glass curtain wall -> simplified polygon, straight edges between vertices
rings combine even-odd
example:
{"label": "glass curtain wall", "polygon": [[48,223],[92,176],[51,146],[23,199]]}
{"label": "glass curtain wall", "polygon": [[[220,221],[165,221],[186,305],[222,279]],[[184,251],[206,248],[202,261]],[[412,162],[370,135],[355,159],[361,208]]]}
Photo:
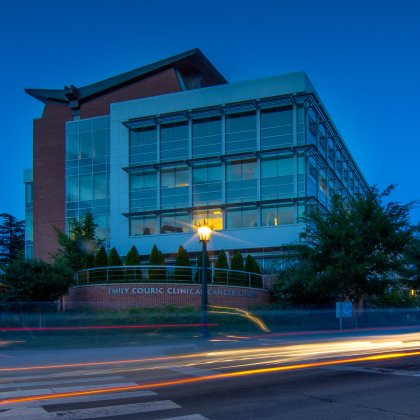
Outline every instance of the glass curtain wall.
{"label": "glass curtain wall", "polygon": [[91,213],[97,226],[96,235],[105,241],[109,240],[109,120],[109,116],[90,119],[74,121],[66,123],[66,227],[67,233],[71,228],[73,220],[81,218],[87,213]]}

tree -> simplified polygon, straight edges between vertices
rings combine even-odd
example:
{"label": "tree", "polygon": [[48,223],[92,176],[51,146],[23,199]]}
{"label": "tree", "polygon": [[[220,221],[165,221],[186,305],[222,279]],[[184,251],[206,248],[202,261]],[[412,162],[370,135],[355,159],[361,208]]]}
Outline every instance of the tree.
{"label": "tree", "polygon": [[229,268],[228,261],[226,255],[226,254],[222,249],[218,255],[217,259],[215,263],[215,282],[218,283],[226,284],[227,280],[227,272],[218,270],[228,270]]}
{"label": "tree", "polygon": [[95,255],[95,268],[103,267],[107,267],[108,265],[108,256],[104,247],[105,246],[101,246],[98,250]]}
{"label": "tree", "polygon": [[313,207],[307,212],[305,230],[302,236],[307,245],[299,248],[300,263],[303,267],[294,268],[291,272],[297,282],[291,281],[292,286],[298,284],[302,274],[313,277],[305,286],[305,293],[313,296],[318,288],[318,293],[325,293],[325,299],[348,299],[357,307],[364,297],[383,295],[391,281],[400,273],[404,265],[402,254],[412,239],[412,230],[408,222],[409,211],[413,204],[402,205],[394,202],[383,203],[395,187],[391,186],[381,193],[376,188],[347,201],[341,196],[333,196],[328,211]]}
{"label": "tree", "polygon": [[[256,274],[260,274],[260,268],[256,260],[251,256],[253,255],[248,254],[245,261],[245,271]],[[262,287],[261,280],[259,276],[254,275],[250,275],[250,280],[252,285],[258,287]]]}
{"label": "tree", "polygon": [[5,267],[12,262],[17,260],[24,255],[25,222],[17,220],[15,217],[7,213],[2,213],[0,217],[2,221],[0,225],[0,267]]}
{"label": "tree", "polygon": [[6,267],[2,280],[7,287],[6,298],[8,301],[19,302],[38,302],[53,301],[63,296],[67,291],[72,281],[72,270],[65,264],[61,262],[57,262],[52,265],[40,260],[30,260],[26,261],[20,260],[16,260]]}
{"label": "tree", "polygon": [[112,247],[109,254],[108,259],[108,265],[111,266],[121,266],[122,264],[122,260],[118,252],[115,247]]}
{"label": "tree", "polygon": [[78,271],[83,268],[91,268],[95,253],[101,241],[95,235],[95,230],[97,226],[94,221],[92,214],[88,213],[79,220],[75,219],[72,223],[72,227],[68,235],[56,228],[55,229],[57,236],[59,248],[57,252],[54,256],[54,260],[65,260],[72,269],[74,271]]}
{"label": "tree", "polygon": [[[174,273],[174,280],[184,282],[191,282],[192,277],[192,273],[190,268],[191,264],[189,255],[182,245],[178,249],[175,262],[176,267]],[[178,268],[180,267],[189,267],[187,268]]]}
{"label": "tree", "polygon": [[[140,265],[141,259],[140,261],[140,256],[137,249],[135,245],[133,245],[127,254],[125,260],[125,265],[128,266],[136,266]],[[129,280],[141,280],[143,276],[142,275],[142,270],[140,269],[126,269],[125,272],[125,278]]]}
{"label": "tree", "polygon": [[[231,263],[231,270],[244,271],[244,264],[242,254],[238,251],[236,251],[232,258]],[[238,284],[243,285],[246,279],[246,275],[243,273],[234,273],[236,272],[232,273],[232,277],[231,282],[234,283]]]}
{"label": "tree", "polygon": [[[117,267],[122,266],[122,260],[118,253],[118,252],[115,247],[112,247],[109,253],[108,260],[108,265],[111,267]],[[113,281],[121,279],[123,277],[121,269],[109,269],[109,279]]]}
{"label": "tree", "polygon": [[[151,252],[149,259],[149,265],[160,266],[165,266],[165,259],[163,253],[158,249],[156,245],[154,245]],[[149,280],[154,281],[164,281],[166,278],[166,271],[164,268],[160,269],[156,268],[149,268]]]}

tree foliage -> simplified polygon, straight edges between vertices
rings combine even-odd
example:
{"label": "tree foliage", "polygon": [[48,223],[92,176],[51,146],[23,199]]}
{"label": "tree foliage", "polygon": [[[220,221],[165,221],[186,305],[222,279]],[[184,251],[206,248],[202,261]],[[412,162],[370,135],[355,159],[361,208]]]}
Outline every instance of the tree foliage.
{"label": "tree foliage", "polygon": [[[176,256],[175,263],[176,267],[174,271],[174,281],[180,281],[191,282],[191,270],[190,268],[191,264],[189,254],[181,244],[178,249]],[[187,268],[180,268],[178,267],[189,267]]]}
{"label": "tree foliage", "polygon": [[[137,249],[135,245],[133,245],[130,249],[126,256],[125,261],[125,265],[128,266],[136,266],[140,265],[141,259],[140,261],[140,256]],[[125,278],[128,280],[140,280],[143,278],[142,271],[140,268],[136,269],[131,269],[127,268],[125,271]]]}
{"label": "tree foliage", "polygon": [[[165,258],[162,252],[158,249],[156,245],[155,244],[152,248],[151,253],[149,259],[149,264],[151,265],[160,266],[158,265],[164,266],[165,264]],[[160,281],[165,280],[166,276],[166,271],[163,267],[162,269],[158,268],[149,269],[149,279],[153,281]]]}
{"label": "tree foliage", "polygon": [[111,266],[121,266],[122,264],[122,260],[118,252],[115,247],[112,247],[109,253],[108,260],[108,265]]}
{"label": "tree foliage", "polygon": [[244,264],[242,254],[238,251],[236,251],[232,258],[231,263],[231,269],[234,270],[244,271]]}
{"label": "tree foliage", "polygon": [[101,246],[98,250],[95,255],[95,260],[94,265],[96,268],[103,267],[107,267],[108,265],[108,256],[104,246]]}
{"label": "tree foliage", "polygon": [[260,269],[259,265],[255,259],[255,258],[252,257],[252,255],[248,254],[245,261],[245,271],[253,273],[260,274]]}
{"label": "tree foliage", "polygon": [[384,202],[395,187],[391,186],[381,193],[375,187],[363,195],[347,201],[341,196],[333,196],[328,212],[318,208],[309,209],[306,218],[306,227],[302,237],[306,243],[306,247],[299,247],[300,264],[290,269],[288,273],[282,273],[276,286],[278,296],[295,303],[307,303],[309,296],[315,303],[336,299],[347,299],[358,306],[364,296],[378,296],[385,292],[389,284],[405,266],[403,256],[407,246],[412,239],[412,229],[409,225],[408,218],[412,203],[405,205],[393,202]]}
{"label": "tree foliage", "polygon": [[135,245],[133,245],[130,249],[126,256],[125,261],[125,265],[128,266],[135,266],[140,264],[140,256],[137,249]]}
{"label": "tree foliage", "polygon": [[1,221],[0,226],[0,267],[6,267],[6,266],[22,257],[24,253],[25,223],[26,222],[17,220],[15,217],[7,213],[0,214]]}
{"label": "tree foliage", "polygon": [[215,263],[215,279],[216,283],[226,283],[227,279],[227,272],[223,271],[219,271],[218,269],[223,270],[227,270],[229,269],[228,260],[226,254],[224,250],[222,250],[218,255],[218,256]]}
{"label": "tree foliage", "polygon": [[2,278],[3,283],[7,286],[5,289],[5,296],[6,300],[16,302],[38,302],[53,301],[63,296],[67,291],[72,281],[72,271],[68,266],[62,262],[56,262],[52,265],[40,260],[16,260],[7,267]]}
{"label": "tree foliage", "polygon": [[54,256],[54,260],[62,260],[66,261],[73,271],[77,271],[83,268],[91,268],[94,261],[94,255],[101,241],[95,236],[95,230],[97,226],[94,221],[92,214],[88,213],[79,220],[75,219],[72,223],[72,227],[68,235],[56,228],[55,228],[57,236],[59,248],[57,252]]}

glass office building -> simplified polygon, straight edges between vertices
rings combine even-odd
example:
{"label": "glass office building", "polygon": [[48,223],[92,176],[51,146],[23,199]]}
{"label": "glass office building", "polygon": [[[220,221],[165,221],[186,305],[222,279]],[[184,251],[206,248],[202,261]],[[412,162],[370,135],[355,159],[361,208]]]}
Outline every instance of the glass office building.
{"label": "glass office building", "polygon": [[[62,225],[69,231],[74,220],[89,212],[93,214],[98,227],[97,235],[104,240],[107,247],[115,246],[123,256],[134,243],[142,255],[147,255],[155,244],[168,256],[174,255],[181,244],[191,253],[201,250],[194,226],[206,219],[214,228],[210,250],[240,251],[253,254],[265,267],[281,257],[285,245],[296,243],[303,228],[302,217],[308,204],[326,207],[335,192],[349,198],[368,187],[364,178],[305,73],[300,72],[237,83],[228,83],[198,49],[174,57],[80,89],[73,86],[60,90],[26,90],[29,94],[42,101],[51,109],[39,123],[39,152],[34,159],[43,160],[47,145],[51,157],[58,141],[45,145],[51,130],[55,128],[48,118],[61,118],[64,122],[65,173],[62,181],[60,163],[56,163],[54,183],[44,183],[43,163],[36,165],[34,214],[36,255],[52,253],[55,244],[48,217],[54,210],[55,220],[63,219]],[[63,188],[63,211],[42,200],[42,196],[60,194]]]}

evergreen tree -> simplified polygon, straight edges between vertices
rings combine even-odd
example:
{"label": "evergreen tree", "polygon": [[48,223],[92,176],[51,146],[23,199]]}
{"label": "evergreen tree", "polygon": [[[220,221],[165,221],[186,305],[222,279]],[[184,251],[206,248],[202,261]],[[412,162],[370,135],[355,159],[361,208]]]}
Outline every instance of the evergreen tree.
{"label": "evergreen tree", "polygon": [[62,260],[66,261],[73,271],[78,271],[83,268],[89,268],[95,255],[95,252],[101,242],[95,235],[95,230],[97,226],[94,221],[92,214],[88,213],[79,220],[76,219],[72,221],[72,226],[68,235],[56,228],[55,227],[59,248],[57,252],[54,256],[54,260]]}
{"label": "evergreen tree", "polygon": [[[109,253],[108,259],[108,263],[109,267],[118,267],[122,266],[122,260],[118,253],[118,252],[115,247],[112,247]],[[113,281],[121,280],[124,276],[122,270],[118,268],[110,268],[109,271],[109,279]]]}
{"label": "evergreen tree", "polygon": [[[136,266],[140,265],[141,259],[140,261],[140,256],[137,249],[135,245],[133,245],[127,254],[125,260],[125,265],[128,266]],[[125,272],[125,278],[128,280],[141,280],[143,277],[141,268],[136,269],[132,268],[134,269],[126,269]]]}
{"label": "evergreen tree", "polygon": [[24,240],[25,234],[24,232],[25,222],[18,220],[13,216],[4,212],[0,217],[2,221],[0,225],[0,267],[5,267],[12,262],[24,256]]}
{"label": "evergreen tree", "polygon": [[[156,245],[154,245],[151,252],[149,259],[149,265],[160,266],[165,266],[165,259],[163,253],[158,249]],[[150,268],[149,271],[149,280],[154,281],[166,281],[166,270],[163,268]]]}
{"label": "evergreen tree", "polygon": [[224,270],[228,270],[229,268],[228,261],[226,255],[226,253],[222,250],[218,255],[217,259],[215,263],[215,282],[218,283],[226,284],[227,280],[227,277],[228,273],[224,271],[218,271],[218,269]]}
{"label": "evergreen tree", "polygon": [[[249,254],[248,254],[245,261],[245,271],[252,273],[259,274],[260,274],[260,269],[258,264],[256,260]],[[253,275],[250,276],[251,285],[255,286],[256,287],[262,287],[261,281],[259,276]]]}
{"label": "evergreen tree", "polygon": [[113,266],[121,266],[122,264],[122,260],[118,252],[115,247],[112,247],[109,253],[108,260],[108,265],[112,267]]}
{"label": "evergreen tree", "polygon": [[174,280],[182,282],[190,282],[192,277],[190,268],[184,269],[179,267],[191,267],[190,258],[188,252],[184,249],[182,244],[178,249],[176,256],[175,264],[177,268],[175,269],[174,274]]}
{"label": "evergreen tree", "polygon": [[[107,267],[108,265],[108,257],[105,249],[102,245],[98,250],[95,255],[95,259],[94,264],[95,268]],[[99,270],[100,269],[93,271],[93,279],[96,281],[103,281],[107,280],[107,269]]]}
{"label": "evergreen tree", "polygon": [[[243,258],[240,252],[236,251],[232,258],[231,263],[231,270],[244,271],[244,265]],[[231,274],[231,277],[230,282],[237,284],[244,285],[246,281],[246,275],[243,273],[239,273],[235,272]]]}

